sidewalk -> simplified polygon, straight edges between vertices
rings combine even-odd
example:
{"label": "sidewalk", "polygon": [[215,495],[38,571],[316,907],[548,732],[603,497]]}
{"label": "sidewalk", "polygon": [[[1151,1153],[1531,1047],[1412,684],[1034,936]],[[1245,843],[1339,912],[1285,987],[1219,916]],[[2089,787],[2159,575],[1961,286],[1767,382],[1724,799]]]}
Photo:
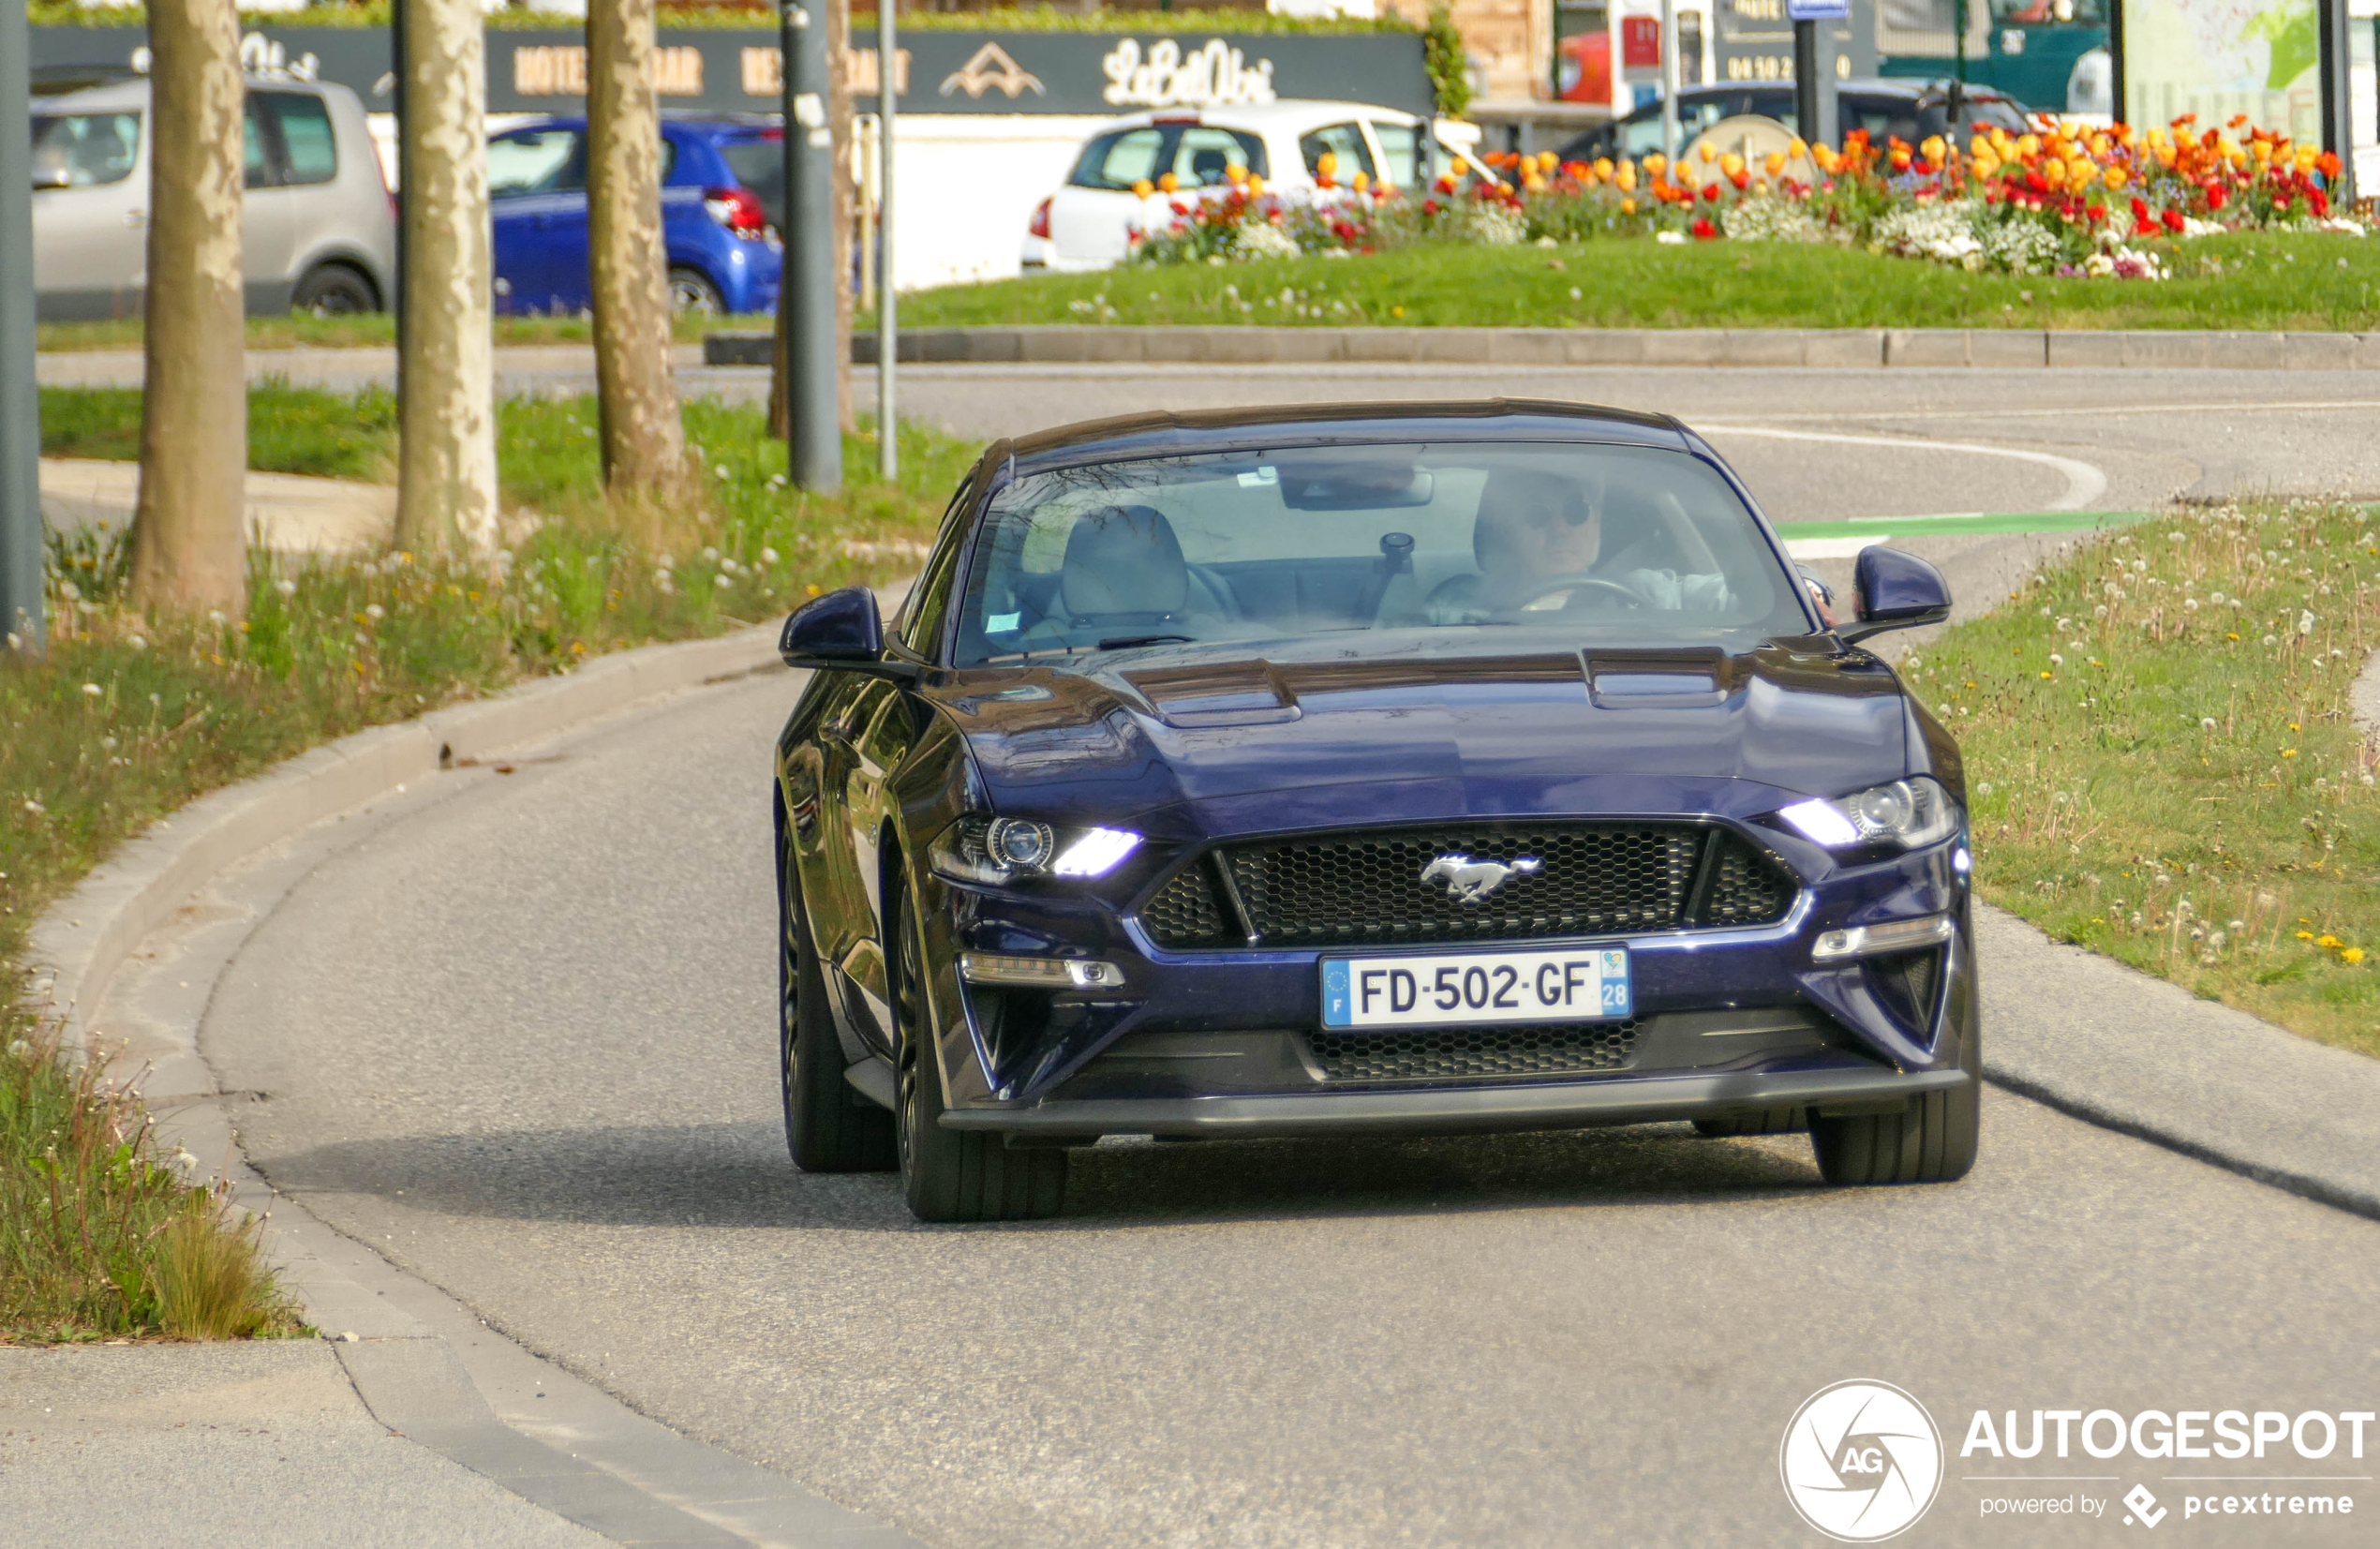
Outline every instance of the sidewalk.
{"label": "sidewalk", "polygon": [[[245,478],[250,543],[282,554],[367,552],[386,544],[394,526],[394,487],[320,478],[250,471]],[[103,523],[121,530],[129,527],[138,499],[140,469],[135,462],[45,458],[40,461],[40,499],[45,524],[62,532]]]}

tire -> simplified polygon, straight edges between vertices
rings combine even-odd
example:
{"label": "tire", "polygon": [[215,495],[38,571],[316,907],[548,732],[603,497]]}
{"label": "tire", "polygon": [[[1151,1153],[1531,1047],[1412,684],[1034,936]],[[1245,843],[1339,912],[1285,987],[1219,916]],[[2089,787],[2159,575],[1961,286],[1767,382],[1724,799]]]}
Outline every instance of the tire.
{"label": "tire", "polygon": [[1810,1127],[1807,1110],[1799,1108],[1778,1108],[1713,1119],[1692,1120],[1695,1129],[1705,1138],[1722,1138],[1802,1133]]}
{"label": "tire", "polygon": [[673,317],[694,316],[707,318],[720,316],[725,311],[723,299],[714,283],[700,271],[685,267],[673,267],[668,273],[669,302]]}
{"label": "tire", "polygon": [[847,1064],[827,1002],[824,977],[800,904],[798,880],[790,853],[782,857],[784,880],[781,887],[781,1089],[789,1154],[800,1170],[820,1173],[887,1171],[899,1165],[893,1115],[852,1088],[843,1076]]}
{"label": "tire", "polygon": [[342,264],[325,263],[309,270],[293,291],[291,309],[317,317],[350,316],[379,311],[379,299],[370,284],[361,274]]}
{"label": "tire", "polygon": [[899,1156],[907,1204],[919,1220],[937,1223],[1037,1219],[1055,1215],[1063,1208],[1068,1158],[1064,1148],[1009,1148],[1001,1134],[947,1130],[938,1123],[946,1103],[924,1005],[919,935],[905,887],[888,888],[885,918],[898,930],[898,944],[887,957],[895,976],[892,997],[900,1060]]}
{"label": "tire", "polygon": [[1810,1126],[1813,1148],[1822,1175],[1829,1184],[1851,1185],[1951,1182],[1965,1176],[1976,1158],[1980,1129],[1980,1029],[1970,1029],[1958,1066],[1974,1080],[1961,1092],[1926,1094],[1902,1113],[1815,1118]]}

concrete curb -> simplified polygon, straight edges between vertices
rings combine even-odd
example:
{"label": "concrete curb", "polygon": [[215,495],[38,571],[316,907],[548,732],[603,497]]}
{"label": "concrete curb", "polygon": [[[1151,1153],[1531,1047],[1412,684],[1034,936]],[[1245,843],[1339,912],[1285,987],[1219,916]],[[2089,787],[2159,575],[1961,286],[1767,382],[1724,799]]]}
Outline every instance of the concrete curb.
{"label": "concrete curb", "polygon": [[523,684],[496,696],[355,734],[287,761],[269,772],[197,800],[133,840],[43,916],[29,936],[27,961],[34,971],[33,1003],[59,1020],[69,1047],[81,1046],[84,1016],[130,951],[216,872],[316,823],[453,765],[532,742],[648,696],[762,669],[775,663],[775,625],[709,640],[658,645],[599,658],[567,676]]}
{"label": "concrete curb", "polygon": [[[1214,365],[1451,364],[1544,367],[1635,365],[1693,367],[2106,369],[2380,370],[2380,334],[1953,329],[1628,329],[1051,325],[910,329],[900,334],[899,359],[922,364],[1210,364]],[[728,332],[707,335],[702,360],[708,366],[768,366],[773,344],[768,335]],[[853,363],[874,364],[878,347],[873,334],[854,335]]]}

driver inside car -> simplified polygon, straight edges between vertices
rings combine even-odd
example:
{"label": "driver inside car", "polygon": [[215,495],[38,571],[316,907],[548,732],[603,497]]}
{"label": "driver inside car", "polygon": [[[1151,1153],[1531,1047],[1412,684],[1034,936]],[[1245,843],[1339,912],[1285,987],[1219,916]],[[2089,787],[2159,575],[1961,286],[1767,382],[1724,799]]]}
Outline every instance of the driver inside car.
{"label": "driver inside car", "polygon": [[[1684,512],[1661,510],[1658,500],[1643,512],[1638,532],[1617,533],[1607,550],[1606,510],[1614,503],[1604,479],[1583,480],[1535,469],[1505,468],[1494,471],[1483,484],[1472,538],[1477,573],[1450,578],[1432,590],[1426,605],[1430,623],[1443,625],[1512,621],[1515,616],[1577,607],[1722,612],[1733,603],[1720,566]],[[1653,562],[1659,558],[1681,561],[1685,568]]]}

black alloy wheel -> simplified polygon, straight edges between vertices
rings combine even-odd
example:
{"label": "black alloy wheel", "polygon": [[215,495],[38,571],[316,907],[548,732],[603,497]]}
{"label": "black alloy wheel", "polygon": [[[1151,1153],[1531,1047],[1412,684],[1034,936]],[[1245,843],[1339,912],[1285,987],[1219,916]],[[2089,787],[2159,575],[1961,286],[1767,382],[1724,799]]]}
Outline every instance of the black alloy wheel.
{"label": "black alloy wheel", "polygon": [[342,264],[321,264],[307,273],[298,284],[292,297],[292,309],[319,318],[358,315],[379,311],[379,301],[369,283],[356,271]]}
{"label": "black alloy wheel", "polygon": [[1957,1064],[1973,1080],[1957,1092],[1929,1094],[1913,1101],[1904,1112],[1813,1118],[1809,1126],[1816,1161],[1826,1183],[1844,1185],[1951,1182],[1966,1176],[1976,1157],[1980,1135],[1980,1026],[1968,1029]]}
{"label": "black alloy wheel", "polygon": [[847,1064],[827,1002],[824,976],[801,907],[798,877],[790,850],[782,857],[780,970],[781,1041],[781,1087],[788,1150],[796,1166],[807,1172],[886,1171],[898,1165],[893,1115],[855,1090],[843,1076]]}
{"label": "black alloy wheel", "polygon": [[919,931],[905,886],[895,884],[886,890],[885,917],[898,943],[886,958],[893,970],[892,1000],[899,1061],[899,1159],[908,1205],[916,1218],[933,1223],[1037,1219],[1055,1215],[1063,1209],[1068,1157],[1064,1148],[1010,1148],[1000,1134],[950,1130],[938,1124],[946,1104],[927,1011]]}

